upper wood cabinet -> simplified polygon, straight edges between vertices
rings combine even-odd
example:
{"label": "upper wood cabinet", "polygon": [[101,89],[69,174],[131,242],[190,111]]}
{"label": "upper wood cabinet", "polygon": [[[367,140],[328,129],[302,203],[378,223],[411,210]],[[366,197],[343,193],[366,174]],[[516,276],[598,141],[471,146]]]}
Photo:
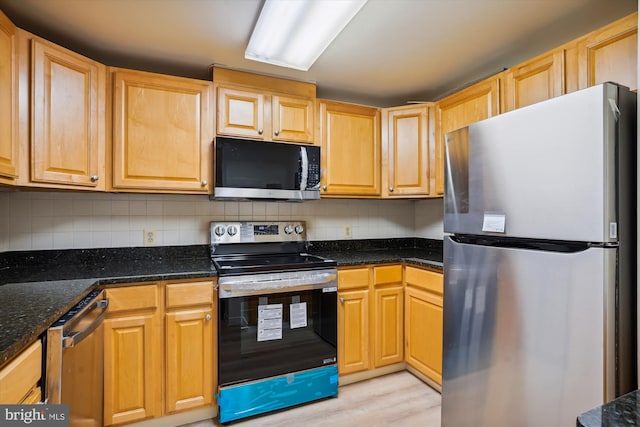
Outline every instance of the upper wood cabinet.
{"label": "upper wood cabinet", "polygon": [[18,99],[17,62],[16,26],[0,11],[0,95],[0,142],[0,182],[12,183],[18,174],[18,153],[17,124],[18,108],[17,103]]}
{"label": "upper wood cabinet", "polygon": [[213,98],[211,82],[115,68],[112,74],[113,80],[113,188],[120,191],[210,193],[213,167],[212,151],[213,132]]}
{"label": "upper wood cabinet", "polygon": [[218,86],[217,133],[223,135],[247,137],[266,140],[314,143],[314,100],[305,98],[272,94],[228,87]]}
{"label": "upper wood cabinet", "polygon": [[218,67],[214,67],[213,79],[217,92],[217,134],[231,136],[245,137],[270,141],[306,143],[315,144],[315,97],[316,91],[315,84],[250,73]]}
{"label": "upper wood cabinet", "polygon": [[106,71],[104,66],[90,59],[40,39],[34,37],[31,41],[31,179],[33,183],[61,187],[70,186],[74,188],[105,189],[105,75]]}
{"label": "upper wood cabinet", "polygon": [[430,194],[430,186],[428,114],[429,109],[428,105],[405,106],[381,109],[382,121],[382,196],[387,197],[425,196]]}
{"label": "upper wood cabinet", "polygon": [[609,81],[624,85],[633,90],[637,90],[637,24],[638,20],[636,12],[628,16],[603,27],[587,35],[578,41],[579,67],[579,87],[584,88]]}
{"label": "upper wood cabinet", "polygon": [[321,196],[349,196],[353,197],[380,196],[380,152],[381,148],[380,131],[380,111],[376,108],[323,100],[318,101],[320,137],[322,146],[321,167]]}
{"label": "upper wood cabinet", "polygon": [[436,128],[435,165],[436,169],[435,190],[438,194],[444,194],[444,150],[445,136],[447,132],[466,126],[476,122],[499,114],[500,108],[500,81],[502,73],[477,83],[438,101],[436,105]]}
{"label": "upper wood cabinet", "polygon": [[505,90],[503,102],[506,112],[564,94],[564,49],[558,49],[539,56],[509,69],[504,75],[504,86]]}

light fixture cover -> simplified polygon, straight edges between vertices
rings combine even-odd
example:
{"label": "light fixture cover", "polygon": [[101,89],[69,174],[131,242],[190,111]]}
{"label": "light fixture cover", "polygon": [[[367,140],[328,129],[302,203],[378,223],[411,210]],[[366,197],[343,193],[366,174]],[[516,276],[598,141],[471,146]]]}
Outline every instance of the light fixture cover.
{"label": "light fixture cover", "polygon": [[307,71],[322,53],[368,0],[266,0],[253,32],[245,53],[244,58],[299,70]]}

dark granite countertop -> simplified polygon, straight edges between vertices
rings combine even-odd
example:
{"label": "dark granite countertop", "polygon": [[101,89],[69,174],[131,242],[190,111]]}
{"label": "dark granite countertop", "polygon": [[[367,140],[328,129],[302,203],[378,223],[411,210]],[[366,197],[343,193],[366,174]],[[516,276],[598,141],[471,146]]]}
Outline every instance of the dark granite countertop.
{"label": "dark granite countertop", "polygon": [[[217,276],[210,258],[209,245],[192,246],[33,251],[0,253],[0,344],[0,368],[45,331],[48,327],[95,287],[127,283],[196,278]],[[442,241],[425,239],[407,238],[403,239],[386,239],[323,241],[312,242],[308,252],[336,260],[339,266],[405,262],[438,270],[442,270]]]}
{"label": "dark granite countertop", "polygon": [[576,424],[579,427],[614,427],[636,426],[640,425],[640,391],[636,390],[619,397],[612,401],[593,409],[578,416]]}

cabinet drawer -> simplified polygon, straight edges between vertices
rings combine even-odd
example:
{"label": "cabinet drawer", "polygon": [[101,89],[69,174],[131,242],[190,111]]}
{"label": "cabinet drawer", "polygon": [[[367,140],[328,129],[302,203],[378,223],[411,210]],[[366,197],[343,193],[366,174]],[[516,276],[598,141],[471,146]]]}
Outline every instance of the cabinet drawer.
{"label": "cabinet drawer", "polygon": [[196,305],[211,305],[213,302],[213,281],[209,281],[182,283],[168,284],[166,287],[166,307],[169,308]]}
{"label": "cabinet drawer", "polygon": [[30,390],[30,391],[26,397],[22,400],[21,404],[36,404],[41,401],[41,388],[39,387],[35,387]]}
{"label": "cabinet drawer", "polygon": [[338,270],[338,286],[339,290],[342,290],[356,288],[368,287],[369,283],[369,270],[368,266],[363,268],[348,269],[342,270]]}
{"label": "cabinet drawer", "polygon": [[407,266],[405,269],[405,277],[406,285],[420,288],[442,295],[443,293],[443,274],[427,270]]}
{"label": "cabinet drawer", "polygon": [[4,368],[0,372],[0,404],[17,404],[22,402],[29,394],[33,387],[34,388],[41,377],[42,357],[42,345],[41,341],[37,341],[25,350]]}
{"label": "cabinet drawer", "polygon": [[381,284],[402,283],[402,265],[391,265],[389,266],[382,266],[374,267],[374,284],[377,285]]}
{"label": "cabinet drawer", "polygon": [[144,309],[150,309],[157,308],[159,304],[158,291],[158,287],[154,284],[146,285],[130,286],[111,289],[111,288],[106,289],[106,295],[109,302],[108,312],[113,313],[121,311]]}

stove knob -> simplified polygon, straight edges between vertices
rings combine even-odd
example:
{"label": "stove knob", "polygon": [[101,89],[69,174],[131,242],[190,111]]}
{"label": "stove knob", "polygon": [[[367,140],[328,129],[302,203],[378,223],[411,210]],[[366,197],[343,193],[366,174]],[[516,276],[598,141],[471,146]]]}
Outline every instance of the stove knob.
{"label": "stove knob", "polygon": [[284,233],[288,235],[290,235],[293,231],[293,226],[291,224],[287,224],[284,228]]}
{"label": "stove knob", "polygon": [[219,225],[214,228],[214,232],[216,236],[220,237],[224,235],[226,230],[224,226],[223,225]]}
{"label": "stove knob", "polygon": [[229,236],[234,236],[238,231],[236,226],[229,226],[227,229],[227,234],[228,232]]}
{"label": "stove knob", "polygon": [[299,235],[304,231],[304,229],[302,225],[296,225],[295,229],[295,233]]}

